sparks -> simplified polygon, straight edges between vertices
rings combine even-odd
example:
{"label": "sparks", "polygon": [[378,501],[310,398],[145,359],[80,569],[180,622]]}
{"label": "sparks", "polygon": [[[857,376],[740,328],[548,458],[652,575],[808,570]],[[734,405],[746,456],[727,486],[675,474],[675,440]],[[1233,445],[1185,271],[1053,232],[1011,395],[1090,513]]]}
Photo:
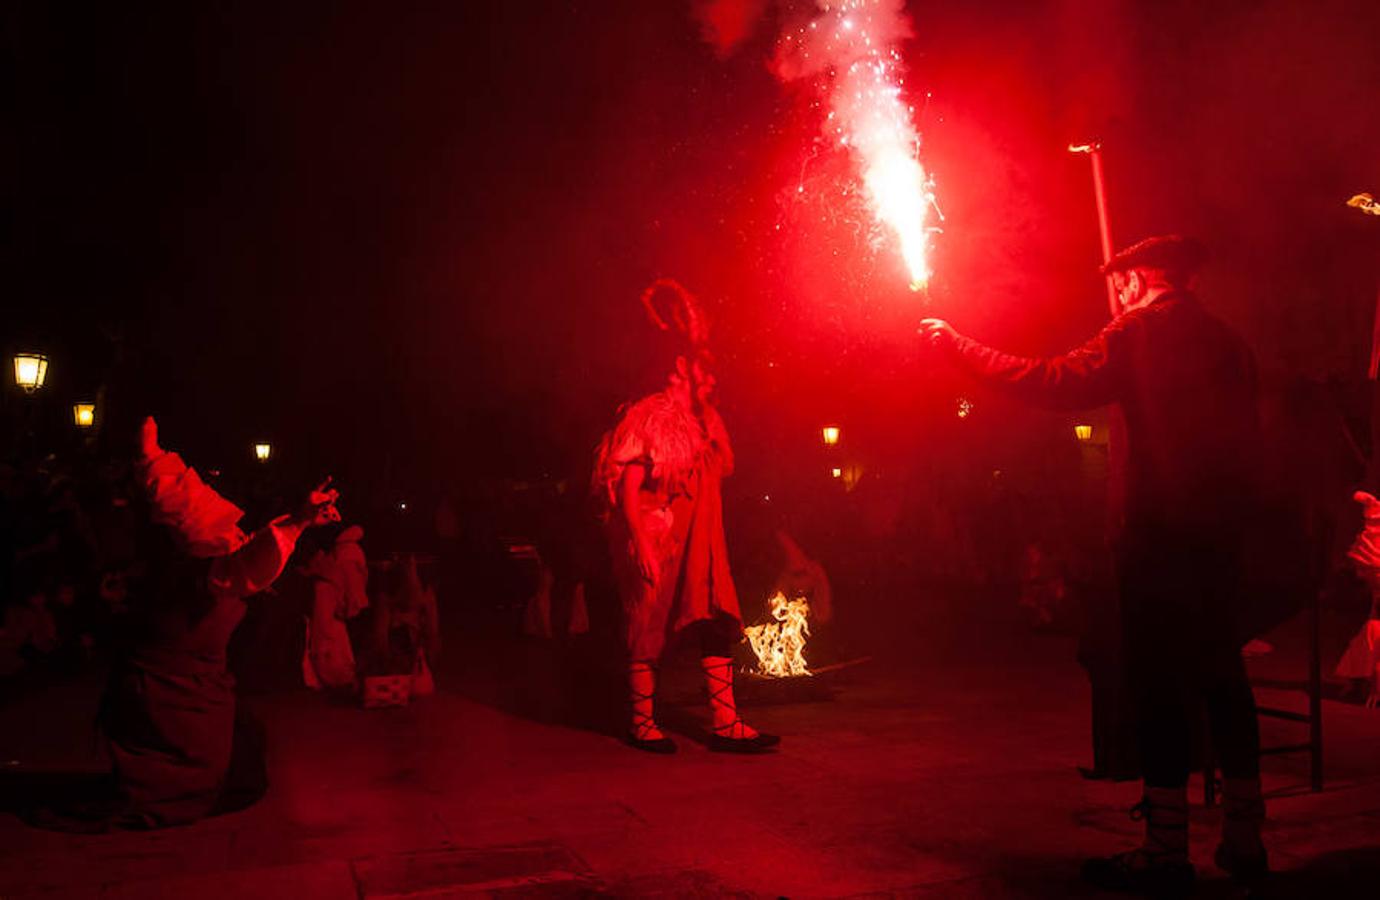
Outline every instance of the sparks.
{"label": "sparks", "polygon": [[921,136],[913,119],[913,110],[902,98],[901,56],[895,46],[907,33],[907,25],[897,0],[820,0],[821,15],[808,27],[819,35],[800,34],[822,43],[821,52],[834,63],[828,88],[830,110],[825,125],[840,146],[847,147],[856,164],[874,216],[894,232],[914,290],[925,289],[931,275],[929,256],[931,234],[939,230],[929,221],[932,213],[942,221],[935,199],[933,179],[927,174],[919,158]]}

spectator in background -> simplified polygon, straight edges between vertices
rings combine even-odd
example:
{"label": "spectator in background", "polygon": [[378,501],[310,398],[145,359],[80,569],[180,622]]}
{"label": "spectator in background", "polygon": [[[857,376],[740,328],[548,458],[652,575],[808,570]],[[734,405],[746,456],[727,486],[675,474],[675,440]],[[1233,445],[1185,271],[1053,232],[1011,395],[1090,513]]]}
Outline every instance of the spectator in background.
{"label": "spectator in background", "polygon": [[1068,590],[1063,560],[1051,551],[1048,543],[1038,540],[1027,543],[1022,554],[1020,570],[1019,606],[1028,612],[1030,624],[1037,628],[1048,628],[1062,621],[1067,611],[1068,599]]}
{"label": "spectator in background", "polygon": [[356,524],[341,531],[330,549],[316,552],[305,569],[312,585],[312,606],[306,618],[306,642],[302,662],[304,683],[313,690],[351,688],[356,685],[356,664],[346,624],[368,606],[367,587],[368,566],[360,544],[365,531]]}
{"label": "spectator in background", "polygon": [[807,555],[801,547],[784,528],[778,528],[775,534],[777,544],[781,551],[783,562],[774,586],[774,592],[783,593],[789,600],[804,596],[809,601],[809,619],[812,625],[829,623],[833,618],[832,592],[826,572],[820,563]]}
{"label": "spectator in background", "polygon": [[32,582],[16,591],[16,600],[4,610],[3,626],[0,630],[0,676],[14,675],[44,661],[58,646],[58,630],[50,610],[48,593],[40,584]]}
{"label": "spectator in background", "polygon": [[436,595],[433,589],[424,586],[418,572],[416,554],[403,553],[389,565],[378,596],[373,618],[374,634],[374,662],[369,669],[373,675],[412,675],[410,696],[424,696],[434,693],[434,680],[431,669],[441,652]]}
{"label": "spectator in background", "polygon": [[80,597],[74,584],[67,580],[60,580],[55,587],[50,608],[56,628],[58,646],[54,654],[57,667],[64,674],[70,674],[79,670],[91,657],[95,648],[100,619],[89,594],[85,597]]}

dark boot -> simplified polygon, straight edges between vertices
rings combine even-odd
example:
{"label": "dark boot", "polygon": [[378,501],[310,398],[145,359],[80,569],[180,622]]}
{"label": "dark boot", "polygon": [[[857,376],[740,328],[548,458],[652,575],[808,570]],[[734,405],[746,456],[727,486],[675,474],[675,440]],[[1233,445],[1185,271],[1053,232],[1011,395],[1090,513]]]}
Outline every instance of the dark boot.
{"label": "dark boot", "polygon": [[1188,859],[1188,813],[1186,788],[1167,789],[1146,787],[1143,801],[1132,809],[1133,818],[1142,817],[1145,823],[1145,838],[1142,846],[1108,857],[1087,860],[1082,869],[1082,878],[1089,883],[1107,890],[1159,897],[1185,897],[1193,891],[1195,871]]}
{"label": "dark boot", "polygon": [[1259,779],[1240,779],[1226,778],[1223,782],[1223,822],[1222,839],[1214,856],[1214,861],[1218,867],[1232,875],[1233,879],[1245,883],[1254,882],[1268,873],[1268,856],[1260,836],[1265,812]]}

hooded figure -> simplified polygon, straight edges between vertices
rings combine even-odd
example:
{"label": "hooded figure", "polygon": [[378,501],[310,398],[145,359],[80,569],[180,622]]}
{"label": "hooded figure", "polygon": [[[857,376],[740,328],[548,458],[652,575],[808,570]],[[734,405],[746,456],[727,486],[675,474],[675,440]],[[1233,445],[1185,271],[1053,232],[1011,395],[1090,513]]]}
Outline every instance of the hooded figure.
{"label": "hooded figure", "polygon": [[367,587],[368,566],[360,545],[364,532],[360,526],[349,526],[338,535],[330,551],[317,551],[305,569],[313,588],[312,608],[306,619],[306,642],[302,664],[304,684],[313,690],[354,687],[357,679],[356,664],[346,624],[368,606]]}
{"label": "hooded figure", "polygon": [[85,831],[111,826],[151,828],[188,823],[207,815],[249,805],[267,789],[261,759],[245,759],[237,769],[253,775],[242,785],[230,776],[233,748],[238,756],[251,742],[238,740],[234,679],[225,666],[228,639],[245,614],[245,598],[273,584],[306,527],[339,520],[334,505],[338,492],[317,489],[297,513],[281,516],[249,536],[239,529],[240,510],[212,489],[178,455],[159,448],[156,422],[147,417],[142,423],[136,469],[147,511],[142,552],[145,574],[130,608],[128,627],[102,703],[101,723],[112,757],[116,797],[99,815],[87,810]]}

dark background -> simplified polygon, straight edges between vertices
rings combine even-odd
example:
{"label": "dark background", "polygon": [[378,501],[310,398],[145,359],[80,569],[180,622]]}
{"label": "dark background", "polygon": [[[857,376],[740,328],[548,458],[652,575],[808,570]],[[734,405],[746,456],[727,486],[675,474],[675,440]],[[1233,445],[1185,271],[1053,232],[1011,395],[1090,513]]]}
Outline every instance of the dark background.
{"label": "dark background", "polygon": [[3,14],[0,260],[6,351],[37,345],[54,359],[44,402],[53,421],[106,377],[114,341],[166,374],[161,413],[166,441],[204,467],[244,463],[254,439],[271,438],[284,467],[337,474],[344,489],[400,494],[500,477],[578,479],[618,403],[646,390],[635,297],[656,276],[675,276],[700,296],[716,318],[725,414],[739,441],[741,495],[782,491],[805,503],[821,470],[818,425],[841,421],[849,456],[901,479],[950,478],[1070,452],[1068,419],[1019,413],[983,395],[962,424],[951,412],[964,387],[916,346],[915,325],[924,314],[942,314],[978,337],[1018,351],[1055,351],[1091,334],[1106,318],[1088,166],[1064,147],[1095,134],[1105,142],[1112,220],[1119,244],[1167,229],[1197,233],[1217,251],[1203,294],[1254,342],[1269,383],[1333,377],[1341,406],[1364,372],[1375,300],[1380,221],[1343,206],[1355,191],[1380,192],[1380,6],[1368,0],[913,2],[907,90],[934,94],[921,124],[946,221],[930,300],[909,293],[893,250],[871,243],[866,217],[837,199],[846,164],[816,142],[820,124],[807,87],[779,84],[767,66],[788,5],[770,6],[735,51],[723,56],[702,39],[690,2],[106,4],[11,2]]}

